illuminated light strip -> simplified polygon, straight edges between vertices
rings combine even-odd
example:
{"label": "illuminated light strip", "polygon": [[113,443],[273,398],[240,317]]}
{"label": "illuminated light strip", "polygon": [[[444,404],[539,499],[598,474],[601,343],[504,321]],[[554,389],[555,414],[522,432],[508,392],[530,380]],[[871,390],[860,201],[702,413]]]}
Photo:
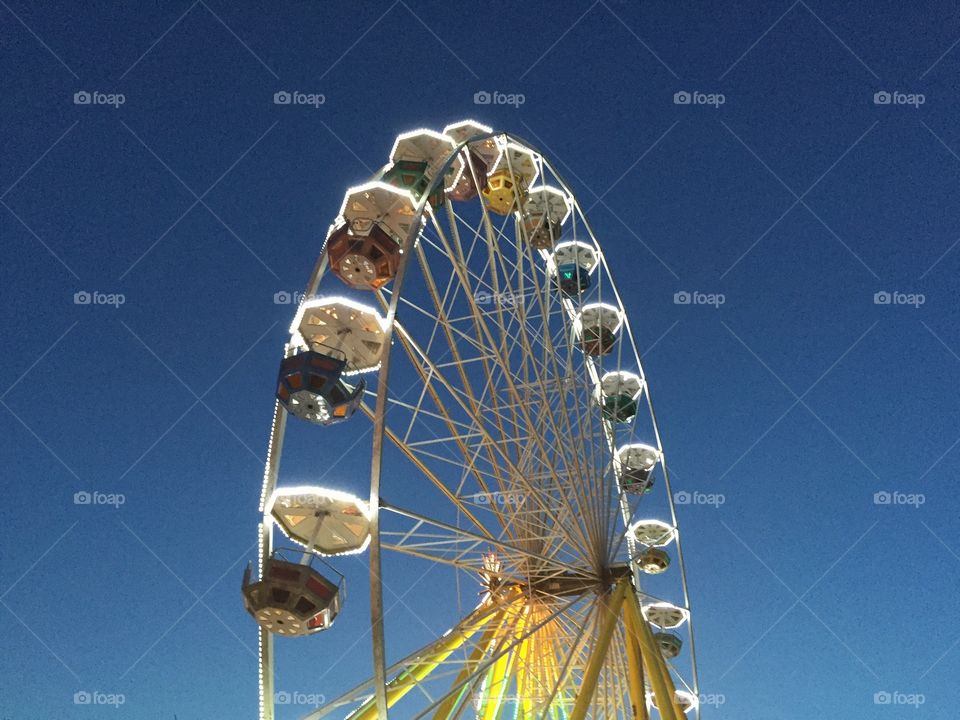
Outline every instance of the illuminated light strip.
{"label": "illuminated light strip", "polygon": [[301,304],[290,328],[291,335],[300,335],[299,328],[306,311],[336,305],[342,305],[354,310],[371,315],[376,318],[382,330],[385,331],[387,327],[387,320],[380,315],[374,307],[364,304],[343,296],[325,296],[325,297],[307,299]]}
{"label": "illuminated light strip", "polygon": [[[449,136],[431,129],[422,128],[402,133],[397,136],[389,156],[392,164],[399,160],[396,156],[401,142],[419,137],[426,136],[447,146],[439,157],[430,158],[422,154],[413,162],[426,162],[428,179],[432,180],[437,171],[456,148],[457,143]],[[454,173],[459,176],[460,172]],[[462,164],[462,159],[458,158]]]}
{"label": "illuminated light strip", "polygon": [[448,135],[451,130],[455,130],[470,125],[475,127],[480,131],[475,134],[488,134],[493,133],[493,128],[472,119],[467,119],[446,126],[443,130],[443,132]]}
{"label": "illuminated light strip", "polygon": [[404,199],[409,201],[415,209],[417,202],[411,191],[403,189],[394,185],[378,180],[372,180],[362,184],[348,188],[346,192],[339,212],[338,217],[346,219],[346,210],[349,197],[357,193],[366,192],[378,189],[398,196],[398,199]]}
{"label": "illuminated light strip", "polygon": [[450,146],[448,154],[454,150],[456,145],[452,138],[444,133],[428,128],[420,128],[399,134],[395,140],[389,156],[392,163],[396,160],[395,156],[397,152],[399,145],[402,141],[425,135]]}

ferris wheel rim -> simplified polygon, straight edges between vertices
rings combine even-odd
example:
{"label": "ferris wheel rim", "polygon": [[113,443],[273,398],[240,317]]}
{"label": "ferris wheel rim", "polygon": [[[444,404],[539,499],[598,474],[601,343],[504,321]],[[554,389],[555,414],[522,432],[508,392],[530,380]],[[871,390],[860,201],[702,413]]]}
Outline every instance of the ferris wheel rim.
{"label": "ferris wheel rim", "polygon": [[[387,429],[385,417],[389,395],[388,379],[393,351],[391,340],[395,331],[403,326],[396,322],[397,310],[403,299],[403,284],[414,256],[414,248],[428,218],[436,219],[439,210],[431,206],[428,200],[433,191],[443,187],[447,170],[456,162],[464,148],[476,141],[504,138],[504,144],[514,143],[534,154],[542,167],[540,173],[543,179],[547,168],[569,200],[568,214],[576,214],[593,243],[596,254],[596,268],[602,268],[613,293],[621,323],[626,329],[626,335],[646,396],[662,467],[683,586],[684,606],[689,616],[689,597],[674,505],[670,491],[668,470],[647,380],[630,323],[600,244],[576,196],[550,159],[531,143],[512,133],[492,130],[488,133],[476,134],[456,143],[417,203],[416,213],[409,232],[403,243],[400,265],[390,291],[384,328],[387,335],[386,350],[377,372],[378,379],[375,408],[372,413],[374,450],[371,465],[371,488],[369,508],[371,514],[370,571],[376,702],[380,718],[387,718],[385,628],[383,617],[380,509],[391,509],[381,498],[382,458]],[[322,250],[307,287],[304,299],[313,295],[327,267],[326,252]],[[283,410],[276,406],[270,449],[278,454],[286,418]],[[271,472],[268,458],[262,506],[265,510],[268,485],[276,486],[277,474],[276,468]],[[688,620],[694,693],[698,692],[695,654],[693,650],[692,625]],[[261,634],[261,646],[267,643],[272,662],[272,637]],[[491,224],[487,209],[481,202],[485,224]],[[624,517],[624,531],[628,530],[628,518]],[[270,532],[269,520],[265,519],[266,533]],[[273,441],[278,432],[281,437],[279,444]],[[445,203],[451,217],[450,202],[448,198]],[[638,583],[634,592],[641,592]],[[261,683],[261,697],[264,689]]]}

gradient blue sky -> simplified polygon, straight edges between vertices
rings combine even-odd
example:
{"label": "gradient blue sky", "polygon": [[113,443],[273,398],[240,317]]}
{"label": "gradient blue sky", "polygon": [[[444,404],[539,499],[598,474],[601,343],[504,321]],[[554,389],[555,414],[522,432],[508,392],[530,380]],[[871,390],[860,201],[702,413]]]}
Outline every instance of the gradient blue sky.
{"label": "gradient blue sky", "polygon": [[[954,3],[698,2],[532,2],[512,4],[301,2],[32,3],[4,0],[0,2],[2,319],[0,435],[2,442],[0,718],[14,720],[102,717],[134,719],[252,717],[255,711],[255,626],[242,609],[238,582],[255,538],[256,507],[277,362],[293,307],[273,303],[274,293],[302,288],[345,189],[384,163],[396,133],[471,117],[527,138],[558,163],[585,208],[616,272],[651,381],[677,490],[724,494],[722,507],[680,506],[705,692],[725,696],[705,717],[745,720],[796,720],[842,713],[847,718],[955,718],[960,692],[958,469],[960,342],[957,305],[960,239],[959,13]],[[332,695],[370,668],[364,561],[340,562],[354,592],[336,629],[282,654],[278,689]],[[387,577],[392,627],[414,626],[442,581],[399,563]],[[125,695],[119,710],[74,705],[73,694],[82,690]],[[346,461],[324,470],[341,485],[362,487],[367,467]],[[272,104],[280,89],[326,95],[318,109]],[[679,290],[724,294],[721,308],[674,304]],[[474,105],[476,91],[524,94],[521,107]],[[923,694],[920,708],[874,705],[875,692]],[[74,505],[74,493],[123,493],[123,507]],[[74,92],[123,93],[121,107],[73,104]],[[73,304],[78,291],[124,294],[122,307]],[[678,91],[724,94],[719,107],[674,104]],[[878,91],[924,94],[922,106],[874,104]],[[922,293],[922,306],[874,304],[875,292]],[[924,494],[923,506],[874,504],[882,491]]]}

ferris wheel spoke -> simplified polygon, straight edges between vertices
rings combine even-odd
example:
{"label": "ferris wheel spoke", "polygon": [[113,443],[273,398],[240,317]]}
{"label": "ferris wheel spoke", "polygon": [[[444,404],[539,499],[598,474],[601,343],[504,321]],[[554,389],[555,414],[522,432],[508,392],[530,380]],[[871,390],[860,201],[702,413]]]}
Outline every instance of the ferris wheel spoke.
{"label": "ferris wheel spoke", "polygon": [[[531,358],[537,356],[532,345],[536,342],[543,348],[545,357],[552,361],[554,367],[541,367],[541,372],[535,374],[541,384],[541,393],[547,395],[548,391],[543,385],[544,377],[551,373],[555,376],[561,376],[557,364],[557,344],[549,331],[550,323],[542,323],[542,338],[536,335],[529,339],[526,332],[530,325],[526,320],[525,313],[528,303],[524,302],[518,305],[518,312],[521,316],[526,355]],[[569,422],[569,414],[561,411],[560,416],[567,422],[558,432],[555,420],[553,424],[554,432],[567,438],[580,438],[589,437],[583,422],[592,423],[596,412],[589,399],[585,406],[577,405],[576,418],[579,424],[578,432],[573,432]],[[513,291],[523,298],[532,297],[539,302],[541,315],[545,317],[550,313],[543,298],[545,294],[537,273],[531,273],[522,277],[531,279],[532,290],[528,292],[523,286]],[[589,457],[594,470],[591,474],[595,477],[602,474],[602,469],[594,453],[597,443],[587,443],[576,448],[573,456],[578,465],[581,456]],[[562,345],[566,352],[566,358],[575,357],[568,325],[566,322],[561,331]],[[524,260],[531,261],[530,243],[528,242],[517,247],[518,265]],[[599,504],[594,496],[593,508],[583,508],[596,511],[593,532],[598,536],[601,514]],[[591,487],[603,487],[602,483],[596,483]],[[585,474],[581,469],[580,473],[581,479]],[[595,558],[598,563],[603,559]],[[594,546],[601,544],[595,541]],[[568,316],[563,312],[564,319]]]}
{"label": "ferris wheel spoke", "polygon": [[[463,254],[461,238],[455,215],[449,212],[448,216],[449,222],[450,240],[439,223],[435,223],[435,228],[445,250],[446,257],[453,258],[451,280],[457,277],[463,289],[463,296],[468,304],[470,322],[477,342],[486,349],[490,359],[482,361],[481,365],[486,374],[485,393],[489,393],[491,400],[495,403],[497,399],[490,372],[491,363],[503,360],[498,349],[492,341],[492,334],[489,328],[487,314],[478,305],[478,293],[477,286],[471,285],[467,259]],[[484,206],[481,225],[474,234],[471,244],[471,254],[478,245],[488,250],[485,270],[490,266],[489,248],[491,240],[490,236],[493,232],[489,214]],[[516,412],[511,408],[514,425],[516,425]],[[500,425],[501,436],[507,436]],[[494,302],[494,309],[499,307],[498,303]],[[495,293],[496,288],[491,286]]]}
{"label": "ferris wheel spoke", "polygon": [[[563,575],[570,579],[579,578],[585,581],[594,581],[595,577],[591,571],[555,556],[547,556],[502,539],[476,534],[430,517],[383,502],[382,509],[394,515],[407,518],[418,524],[401,536],[401,540],[415,540],[423,537],[416,532],[422,526],[428,526],[434,530],[442,530],[446,535],[442,536],[454,543],[450,551],[456,552],[461,549],[456,546],[456,542],[465,543],[470,547],[466,552],[472,552],[483,543],[500,551],[498,558],[505,562],[513,562],[520,566],[527,565],[516,559],[521,557],[534,562],[538,572],[538,578],[545,592],[549,592],[549,581],[555,577]],[[401,551],[407,549],[423,551],[424,545],[416,546],[398,542],[393,544],[394,550]],[[514,579],[525,585],[529,580],[529,572],[521,572]],[[476,574],[484,566],[478,562],[469,568]],[[498,569],[494,574],[498,576],[504,573]],[[436,540],[436,534],[429,539]]]}
{"label": "ferris wheel spoke", "polygon": [[[433,470],[425,463],[402,441],[391,428],[384,426],[385,435],[430,482],[477,528],[479,532],[489,534],[489,531],[484,523],[480,522],[471,510],[447,486]],[[364,403],[362,410],[372,419],[374,411]]]}
{"label": "ferris wheel spoke", "polygon": [[[511,325],[515,323],[515,313],[508,313],[506,321],[502,302],[494,302],[494,311],[491,315],[496,325],[497,336],[494,336],[486,322],[481,328],[486,340],[497,352],[498,367],[497,378],[492,375],[488,364],[488,387],[492,390],[498,386],[497,379],[502,383],[512,401],[510,405],[514,426],[530,426],[528,413],[516,388],[516,382],[511,372],[516,372],[516,363],[520,364],[522,370],[525,366],[526,358],[519,353],[514,360],[515,349],[511,348]],[[492,232],[492,227],[487,215],[485,225],[488,230],[487,240],[491,285],[496,298],[511,297],[507,288],[501,284],[497,251],[498,243]],[[517,453],[521,452],[521,445],[517,443]],[[497,397],[492,391],[491,397]]]}
{"label": "ferris wheel spoke", "polygon": [[[520,340],[522,363],[522,384],[528,386],[535,385],[541,398],[550,398],[552,393],[546,386],[546,377],[562,377],[556,365],[556,350],[552,345],[550,333],[549,312],[543,301],[543,288],[539,286],[536,274],[531,273],[533,290],[528,291],[523,283],[506,292],[521,298],[521,302],[516,303],[516,318],[519,331],[515,336]],[[543,405],[545,412],[542,417],[545,421],[543,425],[553,438],[570,438],[574,436],[569,425],[561,428],[556,420],[551,403],[546,401]],[[530,330],[532,326],[527,316],[527,303],[525,299],[529,296],[541,301],[540,310],[544,320],[541,324],[546,342],[542,342],[538,335],[531,336]],[[570,457],[570,449],[561,443],[549,449],[560,455],[566,463],[572,460],[575,464],[578,459],[575,452]],[[555,362],[553,367],[535,365],[538,355],[534,347],[534,342],[540,342],[544,354]],[[528,252],[524,255],[523,248],[517,246],[518,264],[532,260]],[[502,267],[507,262],[499,248],[492,249],[499,259]],[[504,338],[511,336],[510,328],[502,333]],[[523,273],[519,273],[519,278],[523,279]]]}
{"label": "ferris wheel spoke", "polygon": [[[466,394],[467,406],[466,410],[468,415],[472,414],[476,423],[476,411],[478,403],[472,393],[471,386],[467,379],[467,375],[463,365],[458,344],[454,339],[449,323],[444,320],[446,316],[442,301],[439,297],[436,284],[422,248],[418,246],[418,256],[428,288],[438,314],[438,325],[442,326],[449,346],[449,351],[454,360],[454,365],[458,371],[460,382]],[[404,334],[404,346],[409,351],[414,345],[408,335]],[[488,447],[486,452],[492,465],[496,467],[494,460],[494,451]],[[440,369],[431,363],[431,377],[435,373],[440,375]],[[505,482],[501,474],[498,478],[501,488],[505,487]],[[478,475],[478,480],[485,491],[489,490]],[[462,455],[465,448],[461,441],[458,445]],[[453,384],[448,382],[446,386],[449,391],[453,388]],[[439,399],[435,397],[435,402],[439,404]],[[439,227],[435,221],[434,226]]]}
{"label": "ferris wheel spoke", "polygon": [[[506,470],[520,485],[522,490],[529,494],[530,501],[536,503],[541,502],[537,488],[530,486],[525,475],[496,440],[490,435],[480,417],[474,416],[477,430],[481,433],[484,442],[490,450],[494,451],[502,463],[506,466]],[[448,384],[446,378],[419,349],[416,343],[402,327],[398,326],[398,336],[404,339],[404,344],[412,348],[423,361],[428,363],[433,374],[443,384]],[[451,393],[461,408],[467,415],[475,411],[468,404],[455,393]],[[502,491],[506,492],[517,489],[514,483],[503,482],[501,486]],[[535,428],[532,434],[542,450],[542,443]],[[551,468],[553,480],[557,481],[555,469]]]}
{"label": "ferris wheel spoke", "polygon": [[[481,488],[489,493],[489,487],[481,471],[477,469],[475,457],[471,457],[468,444],[463,440],[463,434],[457,430],[458,425],[471,432],[473,426],[458,422],[452,417],[435,386],[432,380],[437,379],[448,390],[452,387],[446,382],[445,377],[426,355],[420,351],[413,340],[400,324],[396,322],[396,329],[402,345],[424,381],[424,387],[437,410],[436,417],[445,423],[447,430],[455,440],[455,444],[461,456],[467,463],[466,468],[473,474]],[[396,444],[400,445],[408,457],[417,454],[416,450],[405,442],[401,441],[395,432],[390,431],[390,438]],[[418,405],[414,408],[406,435],[408,436],[418,414],[423,413],[422,404],[426,396],[422,394]],[[504,482],[501,474],[497,473],[497,478],[502,487]],[[419,358],[427,360],[427,371],[424,370],[424,363]],[[443,492],[450,499],[449,492],[444,485]],[[502,526],[507,523],[501,516],[500,521]],[[488,446],[487,453],[492,455],[492,451]],[[460,400],[454,392],[454,400]],[[431,478],[436,478],[435,474],[431,473]],[[499,467],[492,463],[495,470]],[[418,461],[418,465],[423,465],[422,461]],[[462,402],[458,402],[464,410]],[[457,503],[460,508],[463,504]]]}
{"label": "ferris wheel spoke", "polygon": [[595,601],[589,601],[567,617],[558,618],[557,623],[559,629],[547,642],[549,652],[566,658],[561,662],[553,662],[553,671],[542,695],[545,707],[552,709],[556,708],[563,711],[562,717],[566,719],[578,692],[577,678],[581,672],[585,662],[582,657],[595,631],[596,614],[594,610]]}
{"label": "ferris wheel spoke", "polygon": [[[584,426],[581,416],[571,422],[571,408],[579,405],[576,398],[571,396],[561,387],[560,392],[551,392],[543,380],[545,373],[538,373],[539,395],[549,398],[553,396],[553,401],[544,403],[540,415],[544,420],[539,430],[548,449],[554,453],[566,481],[560,485],[561,499],[574,517],[579,517],[578,528],[582,526],[581,536],[589,535],[590,539],[583,539],[584,547],[595,547],[598,535],[598,522],[591,499],[605,485],[597,480],[603,476],[602,468],[591,462],[591,457],[578,439],[589,439],[591,432]],[[557,376],[569,375],[569,371],[553,368]],[[596,557],[588,559],[596,563]],[[575,429],[573,422],[580,426]]]}
{"label": "ferris wheel spoke", "polygon": [[[466,264],[462,254],[462,246],[458,228],[452,214],[448,214],[451,239],[449,241],[439,223],[435,223],[435,229],[447,251],[447,257],[459,258],[461,262],[454,261],[451,276],[451,283],[455,277],[459,279],[462,289],[462,296],[468,304],[470,323],[477,342],[484,349],[480,366],[485,374],[486,382],[481,396],[487,399],[496,422],[496,430],[501,438],[512,438],[505,428],[504,422],[517,428],[515,409],[509,408],[510,412],[503,416],[492,382],[490,368],[499,358],[496,348],[492,347],[486,319],[478,306],[477,291],[471,287],[465,268]],[[461,381],[472,397],[477,397],[466,374],[462,375]],[[480,234],[476,232],[471,250],[481,239]],[[490,227],[489,219],[485,218],[483,226]],[[515,449],[514,456],[518,458],[519,454]]]}
{"label": "ferris wheel spoke", "polygon": [[[483,647],[477,649],[481,651],[468,673],[464,673],[449,689],[446,697],[441,699],[441,704],[434,711],[434,720],[448,720],[449,710],[444,714],[445,706],[460,704],[460,708],[456,712],[456,717],[460,717],[470,705],[463,691],[469,688],[474,697],[483,699],[484,685],[498,666],[509,666],[512,655],[509,651],[509,643],[521,631],[524,621],[523,614],[512,609],[505,612],[502,621],[495,638]],[[480,662],[488,658],[492,658],[486,668],[480,667]],[[430,713],[431,708],[427,708],[420,715],[425,716]]]}
{"label": "ferris wheel spoke", "polygon": [[[541,433],[538,427],[532,423],[528,412],[524,412],[528,403],[521,398],[512,386],[513,380],[506,374],[502,376],[492,374],[489,363],[485,363],[485,368],[488,372],[487,389],[493,388],[502,383],[506,384],[511,396],[509,406],[513,412],[510,420],[517,424],[523,423],[533,427],[533,432],[528,434],[533,436],[541,452],[541,456],[546,460],[546,465],[550,467],[556,480],[556,469],[553,465],[552,457],[563,454],[563,446],[546,447]],[[489,329],[482,326],[482,320],[474,320],[478,326],[478,335],[495,349],[495,356],[500,360],[499,367],[509,367],[509,361],[503,361],[504,348],[502,343],[493,342]],[[500,326],[500,338],[508,337],[510,333],[503,329],[502,320]],[[555,430],[554,435],[558,438],[562,435]],[[495,280],[494,289],[500,289]],[[556,486],[562,486],[561,482],[557,482]],[[573,512],[572,516],[576,517],[577,513]],[[545,391],[544,396],[550,397]]]}
{"label": "ferris wheel spoke", "polygon": [[[479,361],[483,364],[487,363],[491,357],[486,347],[479,343],[475,343],[470,334],[457,328],[450,322],[448,312],[443,301],[438,295],[433,273],[425,253],[420,247],[418,255],[425,280],[435,307],[437,324],[434,328],[441,328],[445,336],[458,373],[460,386],[476,416],[479,403],[473,391],[472,385],[469,380],[464,359],[460,350],[460,345],[454,337],[474,345],[480,353]],[[442,235],[442,229],[438,223],[434,223],[436,231]],[[454,283],[455,273],[450,273],[450,283]],[[468,288],[458,288],[464,295]],[[460,293],[455,290],[452,297],[456,298]]]}

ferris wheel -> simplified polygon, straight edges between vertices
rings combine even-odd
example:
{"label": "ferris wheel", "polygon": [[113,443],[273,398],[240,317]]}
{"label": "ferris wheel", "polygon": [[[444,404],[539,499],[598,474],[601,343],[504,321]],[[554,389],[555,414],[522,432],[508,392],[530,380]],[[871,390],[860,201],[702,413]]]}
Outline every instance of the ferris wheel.
{"label": "ferris wheel", "polygon": [[[604,253],[573,194],[546,158],[521,138],[464,120],[439,132],[421,129],[399,135],[384,166],[370,181],[347,190],[291,325],[281,362],[260,506],[260,562],[243,576],[244,605],[259,625],[259,719],[274,720],[274,656],[286,643],[324,643],[304,636],[336,632],[335,621],[347,608],[338,555],[366,553],[369,570],[373,674],[308,714],[307,718],[533,720],[699,718],[699,692],[686,576],[663,446],[635,340]],[[404,658],[389,656],[394,627],[385,619],[382,577],[403,557],[445,568],[458,619]],[[372,451],[351,465],[370,477],[369,498],[335,488],[286,483],[280,465],[289,423],[312,424],[311,432],[361,435],[372,426]]]}

